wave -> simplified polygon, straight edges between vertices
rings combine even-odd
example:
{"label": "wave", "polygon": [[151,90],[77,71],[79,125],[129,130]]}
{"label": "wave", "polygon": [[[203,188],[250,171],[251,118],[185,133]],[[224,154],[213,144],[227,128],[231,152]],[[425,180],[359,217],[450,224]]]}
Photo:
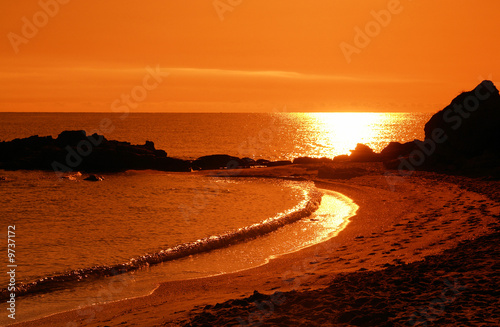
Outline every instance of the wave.
{"label": "wave", "polygon": [[[16,284],[16,296],[19,296],[38,293],[46,293],[69,286],[69,284],[97,278],[113,276],[137,270],[143,267],[177,259],[226,247],[252,239],[272,232],[283,226],[287,225],[309,216],[318,209],[321,203],[322,193],[318,190],[314,188],[308,190],[304,190],[306,197],[303,201],[293,208],[276,216],[255,224],[224,234],[211,236],[192,242],[181,244],[177,246],[131,259],[125,263],[107,266],[98,266],[74,270],[66,273],[42,278],[36,281],[25,283]],[[6,289],[0,290],[0,300],[5,300],[9,298],[11,292]]]}

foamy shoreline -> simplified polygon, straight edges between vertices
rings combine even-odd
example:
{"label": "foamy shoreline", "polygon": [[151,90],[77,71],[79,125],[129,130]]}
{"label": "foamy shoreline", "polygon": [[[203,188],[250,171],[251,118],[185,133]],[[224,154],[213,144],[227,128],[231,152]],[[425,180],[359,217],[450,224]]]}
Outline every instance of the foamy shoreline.
{"label": "foamy shoreline", "polygon": [[[20,304],[27,310],[18,314],[18,319],[28,320],[40,319],[44,301],[48,301],[44,316],[52,315],[68,310],[74,310],[79,305],[94,302],[98,303],[104,300],[108,303],[145,295],[145,291],[139,292],[135,288],[142,290],[146,288],[132,285],[127,281],[131,280],[138,285],[145,282],[141,276],[152,275],[146,279],[150,291],[155,284],[149,285],[149,281],[154,281],[154,275],[161,279],[161,272],[166,272],[160,268],[155,268],[155,273],[150,272],[147,267],[152,264],[204,253],[209,257],[209,252],[218,249],[222,250],[227,247],[236,248],[231,252],[237,252],[247,245],[253,249],[245,257],[251,256],[253,260],[244,268],[240,267],[234,263],[227,265],[226,273],[250,269],[267,263],[271,258],[295,251],[307,246],[311,246],[312,241],[320,242],[313,239],[307,241],[304,233],[304,239],[296,237],[297,241],[292,242],[279,250],[273,251],[268,254],[264,251],[257,253],[254,248],[256,243],[263,243],[256,248],[264,249],[269,245],[269,241],[263,242],[261,237],[253,239],[257,236],[263,236],[280,228],[280,234],[273,233],[274,237],[300,231],[302,225],[318,225],[319,223],[306,220],[290,230],[290,224],[303,218],[308,217],[316,211],[321,204],[322,192],[317,190],[311,182],[290,182],[286,181],[282,183],[278,181],[279,185],[293,185],[306,195],[296,206],[258,223],[253,224],[227,233],[209,237],[161,251],[155,257],[153,253],[138,258],[146,262],[142,265],[136,259],[133,266],[127,266],[121,271],[123,264],[112,266],[100,266],[77,270],[75,276],[71,272],[55,275],[49,278],[36,280],[32,285],[34,289],[18,290],[15,296],[22,296]],[[70,291],[75,286],[72,308],[69,301],[66,305],[59,306],[50,304],[58,299],[58,292],[45,294],[50,287],[61,288],[67,283]],[[72,277],[77,277],[83,275],[91,281],[83,281],[77,284],[72,284]],[[30,310],[26,307],[37,303],[36,298],[40,298],[41,309],[35,310]],[[206,273],[202,269],[197,275],[206,277],[221,274],[219,273]],[[189,269],[193,265],[178,264],[179,268]],[[93,285],[92,279],[100,277],[97,287]],[[105,278],[108,271],[114,274],[112,278]],[[32,296],[36,296],[35,300],[29,299],[25,303],[23,299]],[[181,278],[169,277],[162,280],[178,280]],[[87,292],[83,292],[78,290],[87,287],[91,289]],[[0,319],[0,324],[7,323],[5,319]],[[138,272],[129,277],[129,272]],[[201,278],[199,277],[187,277],[182,279]],[[245,245],[237,243],[247,241]],[[21,316],[25,311],[27,317]],[[216,255],[214,259],[221,257]],[[297,236],[302,234],[293,234]]]}
{"label": "foamy shoreline", "polygon": [[[22,323],[18,326],[49,326],[53,325],[68,326],[91,326],[124,324],[128,325],[145,326],[169,323],[175,325],[187,322],[189,310],[208,306],[196,319],[194,325],[204,321],[236,323],[236,318],[222,312],[214,304],[237,298],[246,298],[255,291],[266,294],[280,294],[295,289],[306,292],[327,287],[341,273],[351,273],[361,270],[379,271],[396,264],[418,261],[429,255],[440,254],[443,250],[453,248],[462,241],[473,239],[492,232],[491,227],[497,223],[498,203],[482,195],[462,189],[453,184],[413,176],[399,180],[392,190],[377,164],[364,164],[369,174],[346,181],[316,181],[318,186],[332,189],[352,198],[361,208],[347,228],[336,237],[326,242],[271,260],[267,265],[236,273],[194,280],[163,283],[152,295],[105,305],[91,318],[75,310],[31,322]],[[305,165],[272,169],[246,170],[245,174],[257,174],[277,177],[293,175],[313,179],[315,174],[311,167]],[[249,307],[243,310],[248,313],[240,318],[245,321],[251,313],[256,318],[259,311]],[[289,306],[278,305],[275,311],[282,311]],[[211,312],[215,313],[216,319],[205,315]],[[266,315],[264,320],[273,319],[273,315]],[[477,218],[468,222],[471,215]],[[282,298],[275,296],[277,303]]]}

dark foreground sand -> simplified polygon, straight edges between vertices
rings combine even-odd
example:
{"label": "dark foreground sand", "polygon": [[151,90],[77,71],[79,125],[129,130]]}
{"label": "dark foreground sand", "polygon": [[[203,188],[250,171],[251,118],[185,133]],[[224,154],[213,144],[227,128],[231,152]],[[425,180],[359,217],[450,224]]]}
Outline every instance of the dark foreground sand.
{"label": "dark foreground sand", "polygon": [[149,296],[76,310],[21,324],[20,326],[228,326],[246,325],[279,326],[426,326],[498,326],[500,322],[499,228],[500,206],[499,182],[447,176],[427,173],[417,173],[404,178],[385,175],[379,164],[360,164],[364,175],[348,179],[317,180],[317,166],[299,166],[241,171],[243,175],[292,176],[316,179],[318,187],[339,191],[353,199],[360,208],[347,227],[336,237],[326,242],[271,260],[267,265],[236,273],[193,280],[164,283]]}

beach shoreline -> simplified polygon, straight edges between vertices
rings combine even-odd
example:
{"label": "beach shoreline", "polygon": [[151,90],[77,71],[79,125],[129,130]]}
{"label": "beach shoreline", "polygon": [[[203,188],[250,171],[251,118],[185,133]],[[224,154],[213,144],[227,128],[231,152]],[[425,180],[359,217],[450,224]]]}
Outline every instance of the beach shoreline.
{"label": "beach shoreline", "polygon": [[[420,173],[388,182],[381,165],[374,163],[361,164],[366,171],[365,175],[345,180],[317,179],[317,167],[306,165],[241,170],[238,176],[281,177],[302,178],[315,181],[318,187],[330,189],[348,196],[360,207],[356,216],[351,218],[351,223],[337,236],[325,242],[273,259],[266,265],[230,274],[198,279],[163,283],[153,293],[148,296],[84,308],[54,315],[13,326],[111,326],[123,324],[131,326],[178,325],[186,324],[193,319],[193,325],[199,325],[205,315],[216,315],[214,319],[227,319],[224,324],[216,320],[216,325],[247,323],[276,318],[267,311],[257,309],[258,298],[266,294],[275,298],[269,299],[274,307],[273,312],[287,307],[284,299],[292,297],[283,295],[293,291],[299,294],[328,288],[335,279],[344,274],[356,274],[366,271],[381,271],[391,267],[420,261],[427,256],[440,254],[444,251],[455,248],[460,242],[469,241],[494,232],[493,227],[498,225],[499,203],[490,198],[457,186],[457,181],[447,182],[448,177],[435,174]],[[237,317],[224,318],[223,308],[216,303],[250,297],[249,306]],[[220,171],[206,171],[207,174],[218,175]],[[464,178],[455,177],[463,182]]]}

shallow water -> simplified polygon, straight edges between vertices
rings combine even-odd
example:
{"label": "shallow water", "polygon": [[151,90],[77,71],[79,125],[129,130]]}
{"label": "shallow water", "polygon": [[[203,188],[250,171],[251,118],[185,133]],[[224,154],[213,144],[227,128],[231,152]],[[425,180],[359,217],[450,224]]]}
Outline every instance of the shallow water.
{"label": "shallow water", "polygon": [[231,180],[222,178],[202,177],[192,174],[178,175],[148,171],[105,175],[105,181],[97,183],[83,181],[83,175],[73,180],[58,180],[53,172],[1,172],[9,180],[1,184],[0,196],[5,202],[2,208],[2,225],[14,222],[16,226],[17,255],[20,260],[29,258],[29,269],[19,271],[17,278],[24,281],[81,268],[124,263],[135,257],[211,236],[218,235],[262,221],[294,207],[307,198],[307,194],[293,182],[250,179]]}
{"label": "shallow water", "polygon": [[[104,175],[105,181],[97,183],[85,182],[81,174],[72,174],[62,181],[52,172],[0,171],[5,178],[0,189],[0,198],[5,200],[1,210],[1,222],[3,226],[16,222],[16,258],[18,266],[16,280],[31,293],[18,298],[18,321],[38,317],[92,303],[148,294],[161,281],[193,278],[231,272],[264,264],[269,258],[322,241],[340,228],[353,209],[348,200],[340,195],[323,196],[323,206],[328,208],[329,212],[318,211],[313,214],[313,220],[306,218],[293,224],[286,223],[307,216],[317,209],[316,201],[322,197],[312,183],[252,178],[239,178],[235,179],[200,176],[196,173],[188,174],[176,174],[146,171]],[[105,268],[118,264],[130,264],[149,254],[159,254],[178,248],[184,249],[192,243],[207,244],[212,251],[203,254],[198,245],[185,257],[151,266],[147,260],[131,272],[114,277],[104,277]],[[111,281],[128,281],[126,289],[101,296]],[[221,235],[237,235],[216,249],[210,243],[222,239]],[[2,279],[2,288],[7,287],[7,281]],[[6,246],[2,243],[0,251],[6,252]],[[253,237],[271,232],[266,237]],[[56,283],[46,278],[56,277]],[[279,226],[285,226],[273,232]]]}
{"label": "shallow water", "polygon": [[[149,293],[161,282],[183,279],[204,277],[233,272],[262,265],[274,257],[301,249],[308,246],[324,241],[334,236],[347,225],[349,217],[355,214],[357,207],[351,200],[336,192],[326,191],[320,208],[308,218],[286,226],[268,234],[239,244],[192,256],[151,266],[147,266],[139,270],[113,277],[103,278],[90,282],[80,283],[45,294],[30,295],[20,299],[18,305],[23,309],[19,311],[23,320],[28,320],[45,316],[49,314],[77,308],[97,303],[101,303],[144,295]],[[84,317],[88,312],[82,310],[81,313]]]}
{"label": "shallow water", "polygon": [[[82,176],[75,173],[60,182],[52,172],[0,172],[6,180],[0,180],[0,226],[16,225],[17,282],[34,282],[47,288],[47,293],[39,292],[19,298],[17,322],[94,303],[147,294],[161,281],[200,277],[245,269],[263,264],[274,256],[293,251],[324,240],[339,231],[357,206],[337,193],[323,197],[322,207],[310,217],[303,217],[314,210],[304,208],[314,199],[315,187],[311,183],[243,178],[234,179],[206,177],[195,174],[180,174],[145,171],[105,175],[105,181],[97,183],[84,182]],[[347,153],[359,143],[366,143],[378,152],[391,141],[407,142],[423,136],[423,125],[431,115],[408,113],[335,113],[211,114],[134,114],[124,119],[112,114],[0,113],[0,140],[10,140],[17,137],[57,135],[63,130],[84,129],[89,133],[98,132],[109,138],[139,144],[151,139],[158,148],[166,150],[170,156],[191,159],[204,155],[223,153],[243,157],[283,160],[302,156],[329,157]],[[302,210],[303,219],[254,239],[250,238],[256,229],[259,236],[277,218],[291,215]],[[112,277],[102,277],[116,265],[136,266],[127,273]],[[188,256],[149,266],[172,251],[182,252]],[[61,283],[38,282],[48,276],[56,276]],[[101,130],[103,119],[108,119],[113,129]],[[238,244],[233,244],[222,235],[237,235]],[[203,249],[214,248],[209,252],[195,251],[201,243]],[[1,242],[0,251],[6,253],[6,242]],[[213,247],[220,239],[227,240],[218,247]],[[6,287],[6,279],[0,279],[0,287]],[[5,323],[4,316],[0,316],[0,324]]]}

